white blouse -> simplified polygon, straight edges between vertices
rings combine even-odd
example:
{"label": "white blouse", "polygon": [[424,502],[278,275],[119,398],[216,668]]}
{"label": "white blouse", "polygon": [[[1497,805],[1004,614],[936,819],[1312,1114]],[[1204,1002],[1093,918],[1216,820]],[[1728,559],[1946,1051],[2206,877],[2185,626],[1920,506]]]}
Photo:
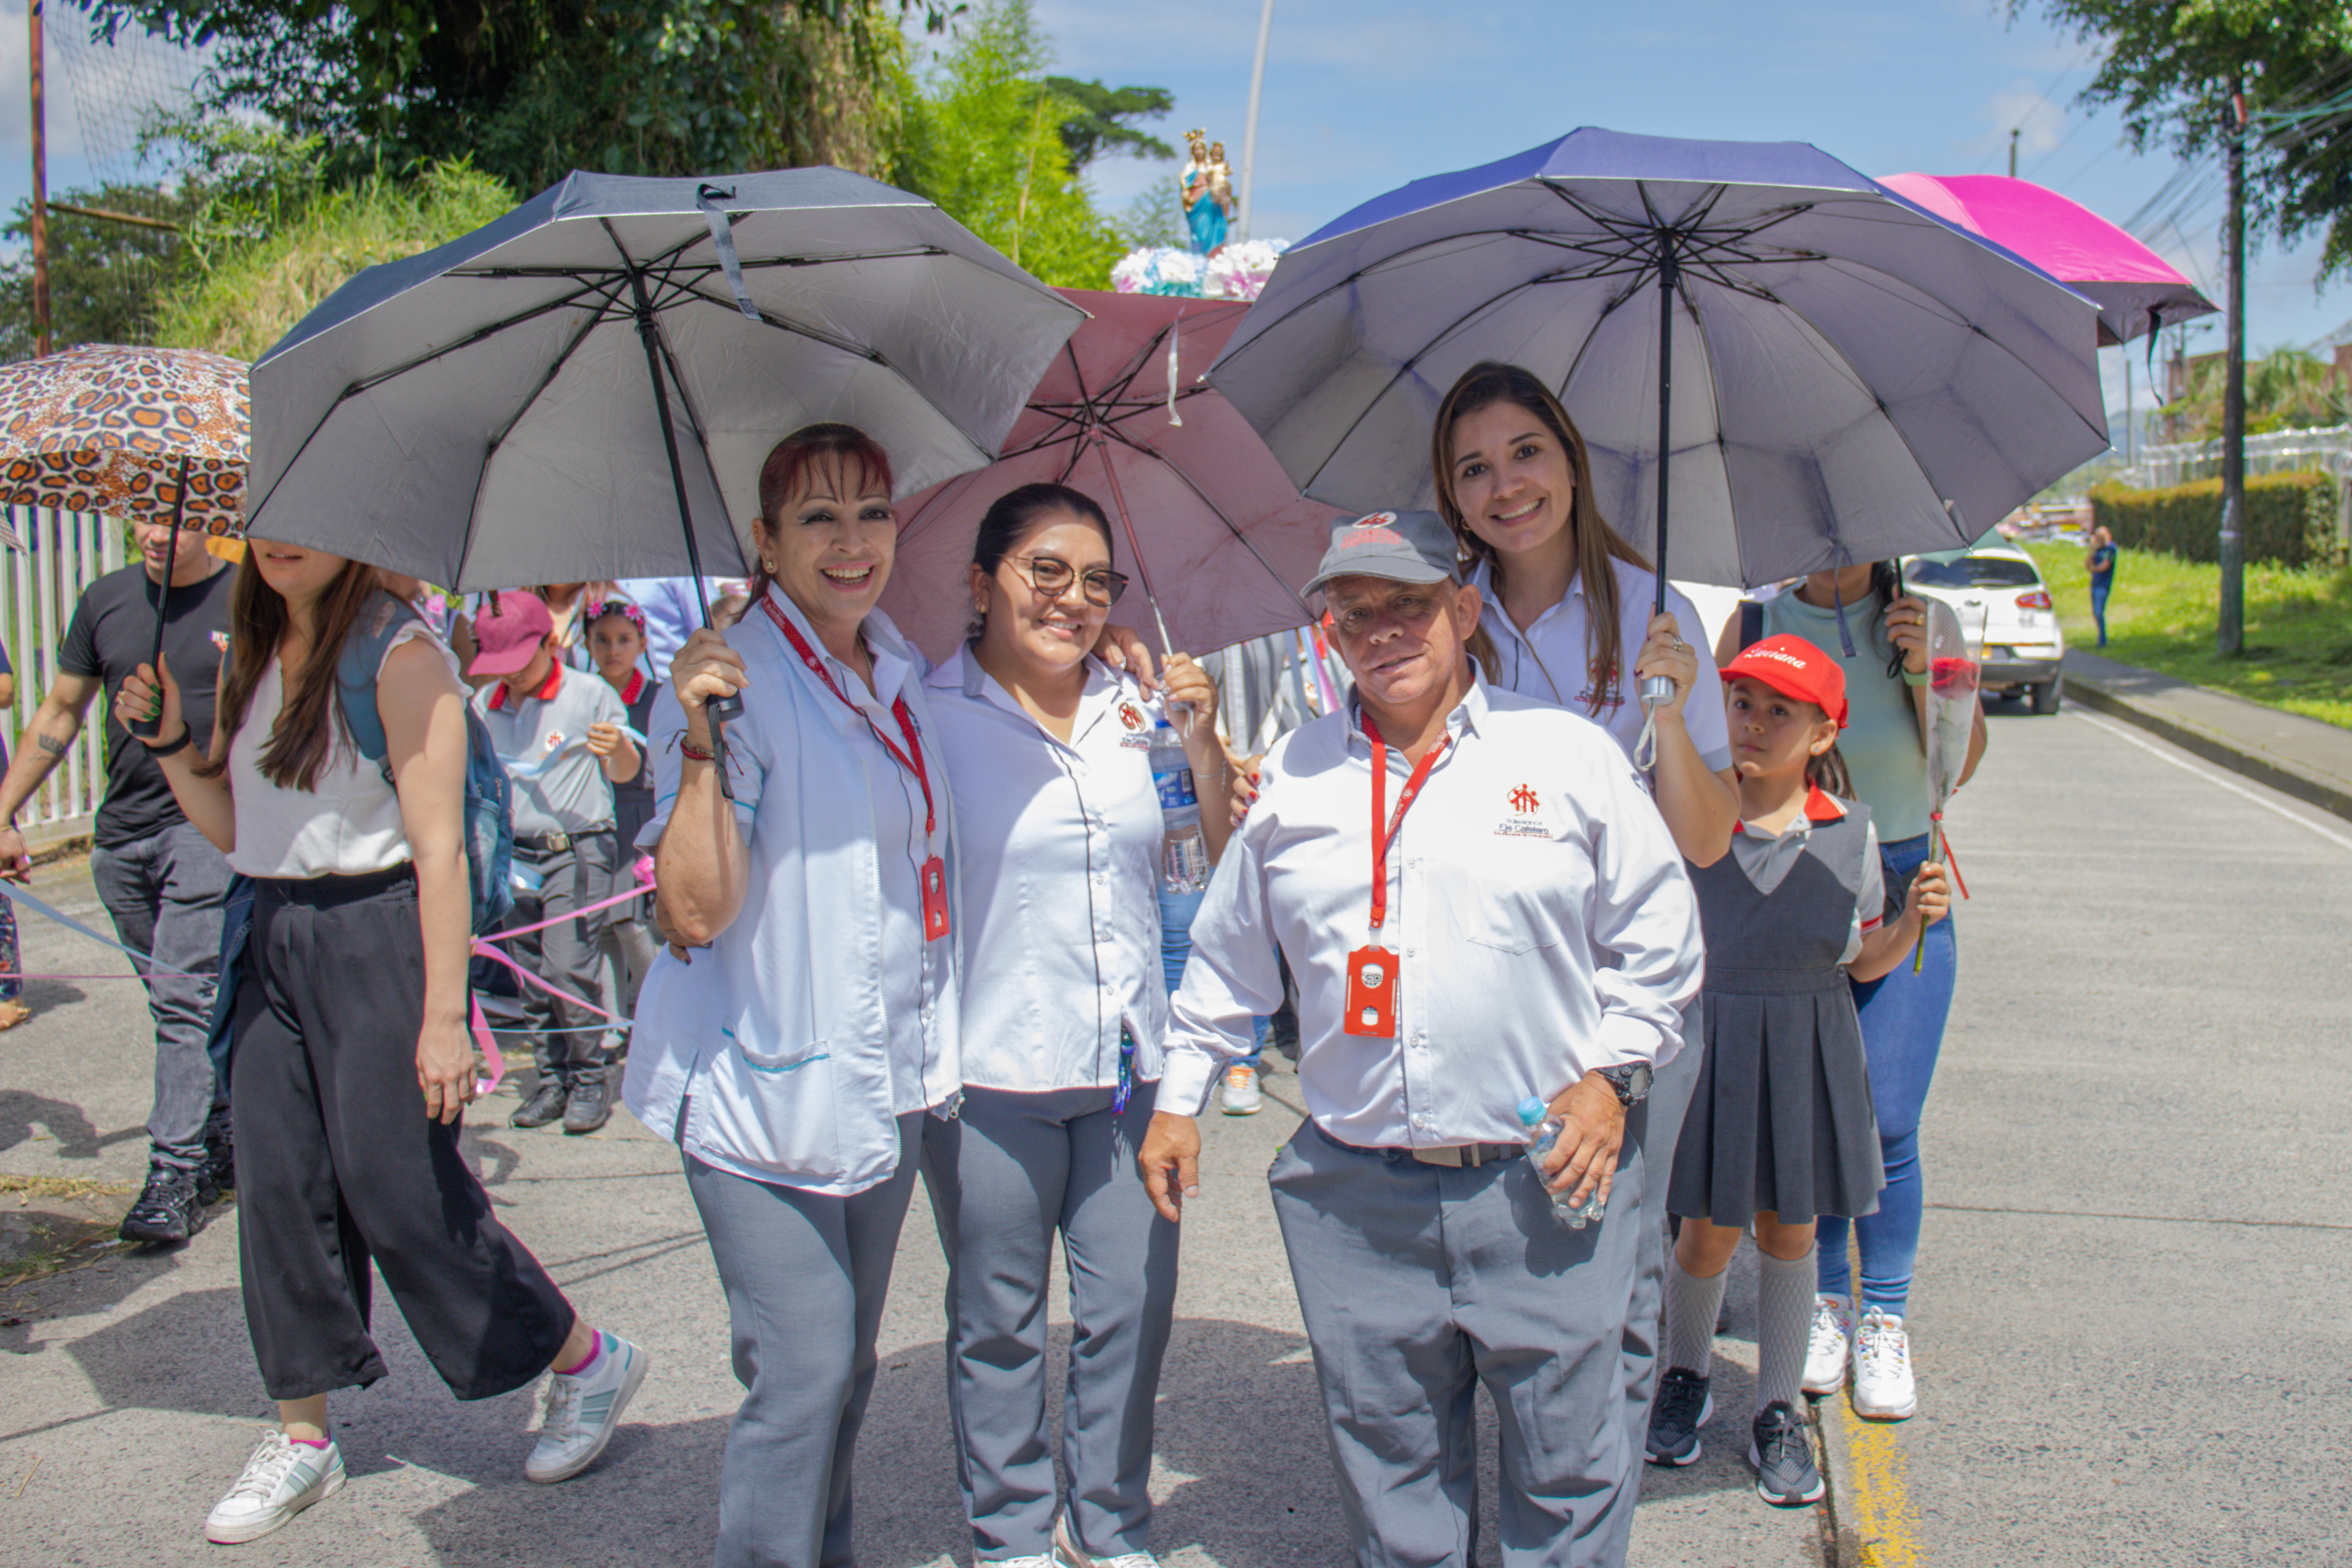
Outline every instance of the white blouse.
{"label": "white blouse", "polygon": [[[396,793],[384,779],[380,761],[365,757],[340,732],[313,790],[281,787],[263,775],[258,763],[285,701],[279,660],[274,653],[255,689],[246,721],[229,743],[227,767],[235,814],[236,847],[226,858],[232,869],[247,877],[289,879],[366,874],[393,868],[412,859]],[[383,657],[412,640],[425,640],[436,650],[454,675],[462,679],[455,655],[420,621],[411,621],[394,634]]]}
{"label": "white blouse", "polygon": [[964,932],[961,1056],[964,1085],[1024,1093],[1118,1084],[1122,1028],[1136,1040],[1135,1077],[1158,1079],[1169,1013],[1156,889],[1164,822],[1150,764],[1151,732],[1163,710],[1129,679],[1091,659],[1070,740],[1055,739],[965,649],[930,676],[926,688],[956,807]]}

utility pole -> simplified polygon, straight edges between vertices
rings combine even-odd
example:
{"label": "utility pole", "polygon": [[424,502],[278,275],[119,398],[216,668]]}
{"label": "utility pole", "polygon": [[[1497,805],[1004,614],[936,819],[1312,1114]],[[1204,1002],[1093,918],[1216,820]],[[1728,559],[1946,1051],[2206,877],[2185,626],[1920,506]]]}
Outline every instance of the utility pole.
{"label": "utility pole", "polygon": [[1252,237],[1252,203],[1256,158],[1256,144],[1263,83],[1267,58],[1275,0],[1264,0],[1257,39],[1246,116],[1241,187],[1238,194],[1237,238],[1244,241]]}
{"label": "utility pole", "polygon": [[33,268],[32,300],[37,355],[46,355],[52,351],[52,330],[46,218],[46,151],[43,47],[44,39],[43,0],[29,0],[29,95],[31,127],[32,176],[29,236]]}
{"label": "utility pole", "polygon": [[2222,656],[2238,656],[2243,649],[2243,554],[2245,398],[2245,271],[2244,110],[2242,77],[2233,74],[2230,82],[2226,159],[2228,188],[2226,253],[2228,314],[2222,466],[2222,507],[2218,541],[2220,569],[2217,643]]}
{"label": "utility pole", "polygon": [[2008,159],[2008,173],[2010,177],[2013,178],[2017,175],[2019,139],[2021,134],[2021,127],[2012,129],[2010,134],[2010,142]]}

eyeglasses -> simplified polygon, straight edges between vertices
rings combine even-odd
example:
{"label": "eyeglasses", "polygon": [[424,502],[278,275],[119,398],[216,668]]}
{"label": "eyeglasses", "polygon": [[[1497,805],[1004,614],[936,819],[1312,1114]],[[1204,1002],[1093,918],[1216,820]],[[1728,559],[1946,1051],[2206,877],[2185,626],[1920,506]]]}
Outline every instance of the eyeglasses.
{"label": "eyeglasses", "polygon": [[[1057,599],[1064,595],[1077,574],[1070,563],[1051,556],[1008,557],[1020,569],[1036,591],[1049,599]],[[1126,574],[1108,569],[1096,569],[1083,574],[1083,593],[1087,603],[1106,608],[1117,603],[1129,584]]]}

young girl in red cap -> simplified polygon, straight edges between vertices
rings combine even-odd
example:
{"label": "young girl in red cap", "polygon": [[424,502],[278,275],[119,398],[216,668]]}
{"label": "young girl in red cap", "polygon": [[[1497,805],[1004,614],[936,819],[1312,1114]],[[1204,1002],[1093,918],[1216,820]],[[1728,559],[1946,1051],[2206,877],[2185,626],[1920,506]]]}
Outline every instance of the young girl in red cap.
{"label": "young girl in red cap", "polygon": [[1847,979],[1873,979],[1907,960],[1921,931],[1948,909],[1943,868],[1931,862],[1913,880],[1899,917],[1885,921],[1885,883],[1867,808],[1853,803],[1836,741],[1847,715],[1844,675],[1837,662],[1799,637],[1778,635],[1750,646],[1721,669],[1741,804],[1729,856],[1688,870],[1697,894],[1707,948],[1705,1057],[1673,1168],[1667,1207],[1682,1222],[1665,1291],[1665,1372],[1653,1410],[1646,1448],[1654,1464],[1686,1466],[1700,1458],[1699,1428],[1712,1415],[1709,1378],[1713,1338],[1729,1261],[1751,1222],[1759,1249],[1759,1377],[1749,1452],[1761,1497],[1781,1507],[1816,1502],[1825,1489],[1796,1409],[1813,1307],[1815,1218],[1872,1213],[1884,1178],[1859,1022]]}

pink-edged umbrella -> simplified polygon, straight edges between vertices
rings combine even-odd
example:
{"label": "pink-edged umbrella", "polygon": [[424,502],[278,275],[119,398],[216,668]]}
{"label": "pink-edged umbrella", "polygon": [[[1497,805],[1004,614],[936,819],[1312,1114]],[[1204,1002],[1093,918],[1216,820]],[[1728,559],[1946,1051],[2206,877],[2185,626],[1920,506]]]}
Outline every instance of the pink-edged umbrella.
{"label": "pink-edged umbrella", "polygon": [[[1139,581],[1163,647],[1201,653],[1311,621],[1298,593],[1325,552],[1333,508],[1304,499],[1256,433],[1202,377],[1248,309],[1244,302],[1058,289],[1090,316],[1055,358],[1013,426],[996,463],[923,490],[902,502],[898,557],[882,606],[934,658],[944,658],[961,643],[971,616],[966,570],[980,519],[998,496],[1032,481],[1065,483],[1097,499],[1114,523],[1116,565]],[[1131,596],[1113,615],[1122,624],[1141,618]]]}
{"label": "pink-edged umbrella", "polygon": [[2118,226],[2063,195],[2024,179],[1998,175],[1937,176],[1913,173],[1880,177],[1876,183],[1899,197],[2014,253],[2099,304],[2099,346],[2112,346],[2188,319],[2215,312],[2219,309],[2155,252]]}

